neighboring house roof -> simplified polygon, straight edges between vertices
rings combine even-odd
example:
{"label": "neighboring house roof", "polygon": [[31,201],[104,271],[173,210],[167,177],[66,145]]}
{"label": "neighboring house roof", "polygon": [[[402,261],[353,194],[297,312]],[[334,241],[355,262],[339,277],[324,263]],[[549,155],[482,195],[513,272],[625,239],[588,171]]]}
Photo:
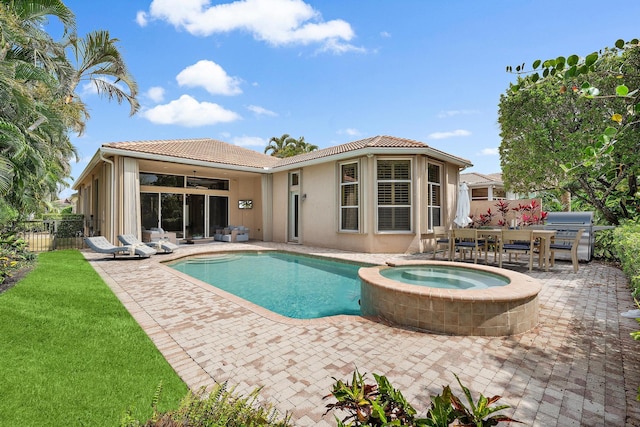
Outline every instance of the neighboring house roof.
{"label": "neighboring house roof", "polygon": [[388,136],[376,136],[332,147],[281,159],[225,142],[208,138],[114,142],[103,144],[83,173],[76,182],[80,181],[85,173],[100,160],[102,154],[116,154],[134,157],[176,162],[181,159],[189,163],[206,164],[212,167],[219,167],[264,173],[269,170],[285,170],[333,160],[339,160],[369,154],[424,154],[443,161],[451,162],[464,168],[472,166],[470,161],[433,148],[419,141]]}
{"label": "neighboring house roof", "polygon": [[471,187],[481,187],[491,185],[504,186],[501,173],[482,174],[475,172],[469,172],[460,174],[460,182],[465,182]]}

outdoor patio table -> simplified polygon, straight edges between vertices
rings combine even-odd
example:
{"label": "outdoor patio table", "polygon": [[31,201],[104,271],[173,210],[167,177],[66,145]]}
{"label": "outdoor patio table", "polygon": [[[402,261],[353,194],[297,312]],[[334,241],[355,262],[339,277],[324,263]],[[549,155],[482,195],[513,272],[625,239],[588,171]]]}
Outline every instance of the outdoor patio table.
{"label": "outdoor patio table", "polygon": [[[540,239],[539,252],[538,268],[543,268],[548,271],[550,263],[549,254],[550,256],[550,245],[556,234],[556,230],[532,229],[531,239],[535,240]],[[492,237],[497,240],[501,239],[503,229],[499,228],[492,228],[488,229],[478,229],[478,237]]]}

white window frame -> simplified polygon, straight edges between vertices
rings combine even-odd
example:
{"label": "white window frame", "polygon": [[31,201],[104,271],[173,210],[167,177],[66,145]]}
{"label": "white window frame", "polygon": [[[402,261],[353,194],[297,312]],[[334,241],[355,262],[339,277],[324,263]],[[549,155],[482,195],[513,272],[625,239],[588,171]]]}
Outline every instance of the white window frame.
{"label": "white window frame", "polygon": [[[439,210],[439,222],[436,226],[443,226],[443,205],[442,207],[443,199],[443,173],[444,165],[438,162],[428,161],[426,166],[427,190],[427,221],[428,229],[431,233],[434,228],[434,223],[433,219],[435,216],[433,212],[437,207]],[[438,178],[439,182],[434,182],[430,181],[429,166],[435,166],[439,168]],[[440,206],[432,204],[432,199],[431,195],[435,187],[439,193]]]}
{"label": "white window frame", "polygon": [[[362,223],[360,215],[361,211],[361,184],[360,186],[361,169],[359,161],[350,161],[339,163],[339,231],[349,233],[359,233],[361,230],[361,223]],[[343,214],[346,209],[356,209],[357,227],[356,229],[347,229],[343,228]],[[355,186],[356,190],[355,192],[357,200],[357,204],[353,205],[343,205],[343,192],[345,187]],[[353,182],[344,182],[343,177],[343,167],[349,165],[355,165],[357,179]]]}
{"label": "white window frame", "polygon": [[[377,158],[375,165],[375,190],[376,204],[375,208],[376,224],[376,233],[383,234],[398,234],[413,233],[413,205],[414,201],[413,190],[413,159],[404,157],[385,157],[383,158]],[[396,183],[405,182],[409,185],[408,189],[409,205],[380,205],[379,198],[379,184],[380,182]],[[399,207],[408,208],[408,229],[390,229],[380,230],[379,217],[380,208],[396,208]],[[409,179],[393,179],[383,180],[379,179],[378,170],[379,163],[388,161],[404,161],[408,162]]]}

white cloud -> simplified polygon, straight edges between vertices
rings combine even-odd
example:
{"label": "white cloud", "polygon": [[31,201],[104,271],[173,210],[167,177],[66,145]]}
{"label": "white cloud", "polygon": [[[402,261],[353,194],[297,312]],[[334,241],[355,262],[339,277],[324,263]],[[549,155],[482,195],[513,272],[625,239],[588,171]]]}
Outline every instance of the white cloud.
{"label": "white cloud", "polygon": [[81,87],[81,95],[97,94],[97,88],[94,82],[90,82],[83,84]]}
{"label": "white cloud", "polygon": [[176,80],[180,86],[193,87],[202,87],[211,94],[216,95],[226,95],[231,96],[243,93],[239,86],[242,80],[236,77],[232,77],[228,76],[224,69],[213,61],[205,60],[201,60],[195,64],[187,67],[176,76]]}
{"label": "white cloud", "polygon": [[235,145],[246,147],[251,147],[256,146],[263,147],[263,148],[267,146],[267,141],[261,137],[257,137],[247,136],[244,135],[240,137],[235,137],[230,140]]}
{"label": "white cloud", "polygon": [[149,89],[146,93],[146,96],[156,103],[161,102],[164,100],[164,96],[165,92],[164,88],[156,86],[150,88]]}
{"label": "white cloud", "polygon": [[266,116],[277,117],[278,115],[277,113],[260,106],[252,105],[250,105],[246,108],[259,116],[263,115]]}
{"label": "white cloud", "polygon": [[445,139],[455,137],[468,136],[472,135],[470,131],[464,130],[459,129],[459,130],[450,131],[446,132],[437,132],[429,134],[427,138],[430,139]]}
{"label": "white cloud", "polygon": [[148,21],[147,17],[148,17],[147,13],[143,11],[138,11],[140,12],[137,12],[135,21],[140,27],[144,27],[147,25]]}
{"label": "white cloud", "polygon": [[440,118],[444,118],[456,116],[461,115],[471,115],[478,114],[481,112],[477,110],[448,110],[446,111],[442,111],[438,113],[437,117]]}
{"label": "white cloud", "polygon": [[382,31],[380,34],[381,37],[385,38],[389,38],[391,37],[391,33],[390,33],[386,31]]}
{"label": "white cloud", "polygon": [[483,148],[479,154],[483,156],[492,156],[499,155],[499,150],[496,146],[495,148]]}
{"label": "white cloud", "polygon": [[361,135],[361,133],[358,129],[352,128],[345,128],[347,129],[340,130],[339,129],[338,134],[345,134],[351,136],[357,136]]}
{"label": "white cloud", "polygon": [[167,21],[178,29],[184,29],[193,35],[206,36],[240,30],[251,33],[255,39],[266,42],[274,46],[297,44],[307,45],[313,43],[321,43],[334,52],[345,52],[355,48],[347,43],[356,36],[350,24],[342,19],[323,21],[320,13],[301,0],[240,0],[211,6],[209,0],[153,0],[146,15],[138,14],[139,25],[144,26],[149,18]]}
{"label": "white cloud", "polygon": [[206,102],[200,102],[193,98],[187,95],[182,95],[179,99],[171,101],[167,104],[157,106],[139,113],[145,118],[153,123],[160,124],[170,124],[188,127],[195,127],[213,125],[221,123],[233,122],[241,118],[237,113],[225,109],[218,104]]}

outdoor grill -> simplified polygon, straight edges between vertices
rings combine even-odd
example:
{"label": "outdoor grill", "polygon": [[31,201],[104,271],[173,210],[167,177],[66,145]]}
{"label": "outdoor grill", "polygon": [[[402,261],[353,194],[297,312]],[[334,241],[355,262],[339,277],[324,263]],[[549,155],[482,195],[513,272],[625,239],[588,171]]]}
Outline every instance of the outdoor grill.
{"label": "outdoor grill", "polygon": [[[579,261],[590,261],[593,255],[595,238],[594,235],[593,212],[548,212],[545,229],[557,230],[556,239],[568,240],[574,238],[578,230],[582,228],[584,229],[577,252]],[[572,255],[567,251],[555,251],[555,259],[565,259],[570,260]]]}

